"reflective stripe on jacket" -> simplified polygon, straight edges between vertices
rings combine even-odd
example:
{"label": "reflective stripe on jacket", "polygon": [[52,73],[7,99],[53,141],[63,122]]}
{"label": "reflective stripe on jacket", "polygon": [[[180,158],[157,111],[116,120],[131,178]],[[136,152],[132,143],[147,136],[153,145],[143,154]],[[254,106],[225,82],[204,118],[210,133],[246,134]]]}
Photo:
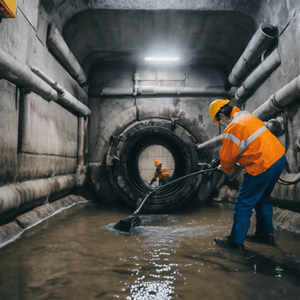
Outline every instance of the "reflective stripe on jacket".
{"label": "reflective stripe on jacket", "polygon": [[258,175],[264,172],[285,154],[285,149],[277,138],[265,127],[263,122],[248,112],[244,111],[240,111],[237,107],[234,107],[231,116],[232,118],[230,123],[223,132],[221,140],[222,142],[222,147],[220,151],[220,162],[223,169],[226,173],[230,173],[234,171],[235,164],[238,163],[246,169],[246,172],[254,176]]}
{"label": "reflective stripe on jacket", "polygon": [[160,179],[164,179],[164,177],[170,177],[170,175],[168,171],[165,167],[162,167],[161,170],[162,171],[158,173],[157,169],[155,172],[155,176],[154,174],[153,179],[156,179],[158,176]]}

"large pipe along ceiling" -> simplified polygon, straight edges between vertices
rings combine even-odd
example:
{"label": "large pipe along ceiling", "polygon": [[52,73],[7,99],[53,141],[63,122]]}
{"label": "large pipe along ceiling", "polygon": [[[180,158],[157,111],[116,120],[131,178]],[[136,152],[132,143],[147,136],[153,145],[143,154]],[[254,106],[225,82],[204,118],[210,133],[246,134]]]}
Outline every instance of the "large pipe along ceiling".
{"label": "large pipe along ceiling", "polygon": [[[180,126],[174,126],[171,121],[156,119],[152,119],[135,123],[124,131],[113,143],[107,154],[115,157],[115,165],[110,167],[110,181],[117,192],[129,205],[136,206],[138,200],[143,198],[152,190],[150,186],[144,182],[139,172],[138,164],[141,153],[147,148],[153,145],[160,145],[166,148],[173,156],[175,168],[171,180],[173,180],[182,176],[198,170],[198,157],[196,149],[196,139],[188,132]],[[147,211],[158,211],[175,208],[187,201],[192,197],[200,183],[201,177],[192,177],[160,190],[148,199],[143,208]],[[155,169],[153,160],[153,174]]]}

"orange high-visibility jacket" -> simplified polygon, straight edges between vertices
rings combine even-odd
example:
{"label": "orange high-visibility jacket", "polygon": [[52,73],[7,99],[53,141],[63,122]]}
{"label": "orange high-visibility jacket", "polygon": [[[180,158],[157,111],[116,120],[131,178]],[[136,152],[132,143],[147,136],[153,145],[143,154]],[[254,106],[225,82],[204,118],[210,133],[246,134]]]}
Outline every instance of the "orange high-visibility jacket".
{"label": "orange high-visibility jacket", "polygon": [[158,176],[160,179],[164,179],[164,177],[170,177],[170,175],[168,171],[165,167],[162,167],[161,170],[160,175],[157,171],[156,169],[154,176],[153,175],[153,179],[156,179]]}
{"label": "orange high-visibility jacket", "polygon": [[234,107],[231,114],[231,121],[224,131],[221,139],[222,143],[222,147],[220,151],[220,162],[223,169],[226,173],[230,173],[234,171],[235,164],[238,163],[245,168],[246,172],[254,176],[258,175],[264,172],[285,154],[285,149],[277,138],[265,127],[263,122],[253,115],[245,111],[241,111],[236,107]]}

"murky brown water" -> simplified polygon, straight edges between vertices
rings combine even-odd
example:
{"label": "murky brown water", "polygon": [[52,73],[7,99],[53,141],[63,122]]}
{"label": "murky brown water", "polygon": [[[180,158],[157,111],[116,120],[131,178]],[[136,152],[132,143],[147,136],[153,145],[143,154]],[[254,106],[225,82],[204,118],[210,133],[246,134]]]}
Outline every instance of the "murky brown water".
{"label": "murky brown water", "polygon": [[220,299],[224,300],[245,299],[299,299],[300,291],[300,236],[284,231],[275,231],[276,247],[245,242],[246,251],[220,249],[213,244],[213,237],[218,236],[222,237],[230,233],[232,216],[232,206],[216,203],[209,206],[188,207],[183,214],[143,215],[143,226],[137,228],[132,236],[118,234],[110,228],[121,219],[131,214],[131,210],[121,211],[105,209],[94,203],[84,203],[76,206],[60,213],[27,231],[16,241],[0,249],[0,299],[35,299],[73,299],[120,299],[133,300],[155,299],[159,300],[176,299]]}

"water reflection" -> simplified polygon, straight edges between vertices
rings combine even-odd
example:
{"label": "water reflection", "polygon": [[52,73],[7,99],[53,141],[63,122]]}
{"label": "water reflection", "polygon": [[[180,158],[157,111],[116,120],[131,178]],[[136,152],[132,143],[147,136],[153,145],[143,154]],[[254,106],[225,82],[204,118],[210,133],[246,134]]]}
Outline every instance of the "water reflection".
{"label": "water reflection", "polygon": [[0,299],[64,299],[115,299],[140,300],[145,299],[166,300],[179,298],[186,299],[227,300],[254,299],[265,299],[269,297],[273,300],[290,299],[297,299],[300,293],[299,281],[300,269],[300,236],[283,231],[275,231],[275,237],[278,242],[277,247],[246,243],[246,251],[231,251],[218,248],[213,243],[213,237],[228,235],[231,229],[232,211],[230,206],[226,207],[217,205],[197,207],[184,213],[142,216],[142,226],[134,228],[133,235],[120,234],[112,228],[116,222],[128,215],[128,211],[107,210],[92,203],[82,204],[53,217],[26,232],[23,236],[13,243],[0,249]]}

